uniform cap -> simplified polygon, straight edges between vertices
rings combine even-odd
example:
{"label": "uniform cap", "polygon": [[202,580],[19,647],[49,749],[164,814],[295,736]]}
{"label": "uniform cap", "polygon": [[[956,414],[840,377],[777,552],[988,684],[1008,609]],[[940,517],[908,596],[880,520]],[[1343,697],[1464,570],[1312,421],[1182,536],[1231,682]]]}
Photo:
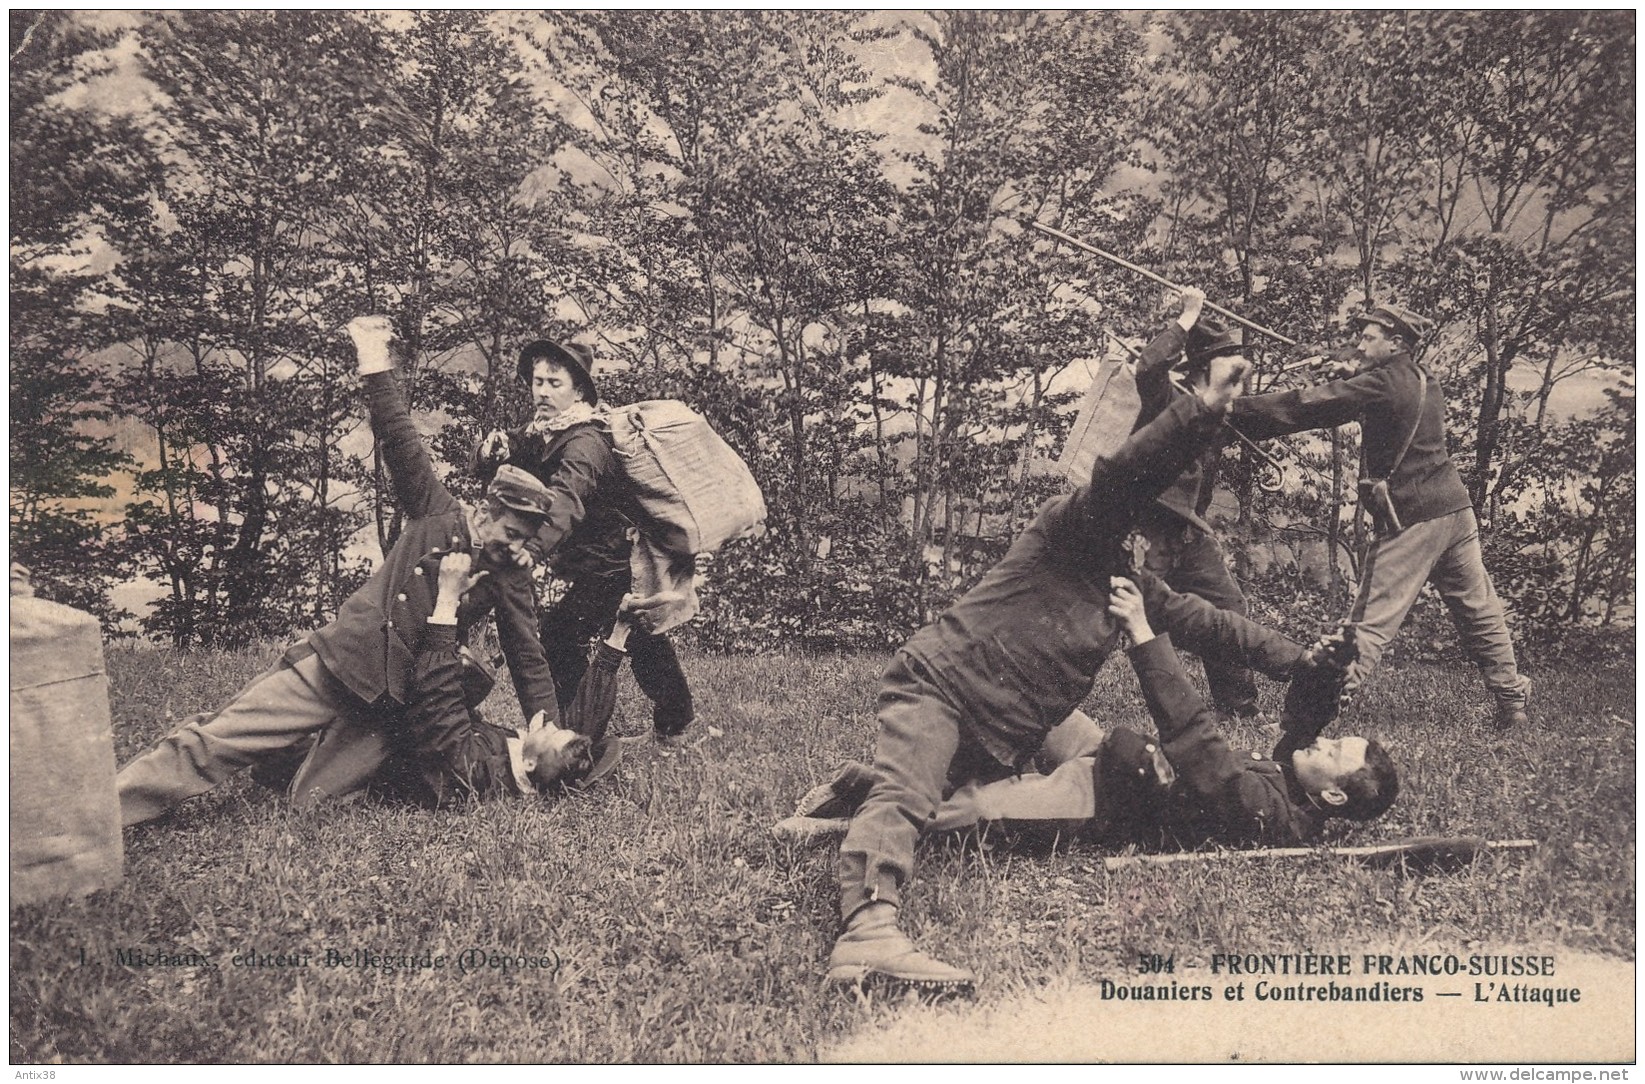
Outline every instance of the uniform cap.
{"label": "uniform cap", "polygon": [[498,466],[495,476],[487,488],[487,494],[509,508],[533,516],[546,519],[550,513],[552,498],[548,489],[539,480],[523,469],[509,464]]}
{"label": "uniform cap", "polygon": [[1385,303],[1353,318],[1357,327],[1374,322],[1413,343],[1419,343],[1434,326],[1433,321],[1399,305]]}

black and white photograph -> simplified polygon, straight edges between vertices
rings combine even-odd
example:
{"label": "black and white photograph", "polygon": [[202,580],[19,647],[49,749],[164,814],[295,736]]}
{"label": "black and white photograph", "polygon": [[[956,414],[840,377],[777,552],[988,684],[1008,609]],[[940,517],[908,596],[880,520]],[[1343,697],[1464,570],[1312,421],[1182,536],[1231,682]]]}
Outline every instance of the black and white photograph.
{"label": "black and white photograph", "polygon": [[663,9],[10,10],[9,1062],[18,1081],[71,1081],[94,1067],[1072,1064],[1142,1079],[1402,1068],[1436,1080],[1627,1081],[1636,1049],[1636,15],[1634,10]]}

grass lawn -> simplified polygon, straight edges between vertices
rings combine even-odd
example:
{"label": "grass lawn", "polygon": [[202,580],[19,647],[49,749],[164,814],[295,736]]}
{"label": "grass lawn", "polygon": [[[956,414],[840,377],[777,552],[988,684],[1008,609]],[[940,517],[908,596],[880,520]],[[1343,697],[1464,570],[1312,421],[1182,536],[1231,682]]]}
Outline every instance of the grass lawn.
{"label": "grass lawn", "polygon": [[[870,753],[879,657],[716,657],[685,654],[700,709],[691,747],[670,755],[635,745],[616,780],[590,794],[551,802],[499,802],[439,813],[364,803],[299,816],[243,777],[128,835],[124,885],[84,900],[11,910],[9,1059],[13,1062],[803,1062],[902,1011],[896,1003],[859,1004],[822,984],[823,965],[837,924],[832,848],[779,845],[766,829],[841,761]],[[1284,862],[1223,862],[1103,872],[1102,851],[1083,845],[1046,854],[936,842],[924,847],[905,922],[922,947],[978,970],[984,1007],[1051,986],[1133,971],[1137,952],[1172,952],[1180,965],[1227,951],[1353,951],[1364,944],[1467,953],[1533,945],[1633,959],[1635,939],[1635,686],[1631,659],[1537,667],[1536,724],[1503,737],[1490,732],[1478,675],[1461,660],[1387,667],[1335,732],[1367,732],[1390,745],[1405,777],[1401,801],[1383,822],[1336,835],[1350,844],[1428,833],[1539,839],[1530,856],[1488,855],[1461,872],[1412,876],[1324,856]],[[108,657],[118,759],[123,763],[186,714],[218,704],[278,652],[181,656],[156,648],[111,648]],[[1101,722],[1148,725],[1131,669],[1117,657],[1106,667],[1086,708]],[[137,967],[120,964],[116,949],[210,954],[214,967]],[[637,734],[650,725],[642,701],[626,676],[616,727]],[[242,953],[309,955],[309,966],[231,966]],[[457,958],[472,947],[525,962],[460,971]],[[365,966],[323,966],[328,949],[358,963],[357,950],[380,955]],[[1266,750],[1272,739],[1253,728],[1234,734],[1235,744]],[[1265,706],[1278,707],[1279,689],[1265,685]]]}

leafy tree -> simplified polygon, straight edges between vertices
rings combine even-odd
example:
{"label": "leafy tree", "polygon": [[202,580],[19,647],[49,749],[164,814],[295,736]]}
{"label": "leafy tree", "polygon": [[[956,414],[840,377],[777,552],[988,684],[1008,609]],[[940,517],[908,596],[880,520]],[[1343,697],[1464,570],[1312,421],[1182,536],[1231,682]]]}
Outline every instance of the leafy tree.
{"label": "leafy tree", "polygon": [[9,420],[10,524],[13,558],[30,566],[39,594],[98,613],[110,630],[117,619],[106,594],[119,560],[94,505],[114,495],[108,478],[128,461],[108,433],[115,411],[94,355],[110,339],[95,310],[107,276],[97,270],[98,232],[107,216],[121,213],[141,194],[141,178],[125,150],[131,138],[129,123],[65,103],[66,90],[109,69],[103,50],[112,36],[89,30],[64,12],[12,11],[10,18],[11,129],[9,352],[11,391]]}

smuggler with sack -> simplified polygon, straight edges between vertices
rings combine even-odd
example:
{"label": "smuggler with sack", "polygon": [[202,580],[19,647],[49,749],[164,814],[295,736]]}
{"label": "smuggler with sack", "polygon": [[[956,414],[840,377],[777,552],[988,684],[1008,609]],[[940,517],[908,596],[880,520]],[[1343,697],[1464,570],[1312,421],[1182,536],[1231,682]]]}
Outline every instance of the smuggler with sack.
{"label": "smuggler with sack", "polygon": [[573,702],[588,667],[589,642],[609,632],[623,610],[630,626],[625,646],[639,687],[653,703],[653,735],[661,745],[677,744],[694,718],[692,694],[667,631],[696,614],[695,574],[698,560],[733,538],[758,532],[766,515],[763,499],[746,465],[701,418],[681,403],[663,399],[601,410],[593,374],[594,352],[585,344],[538,340],[522,348],[517,363],[518,378],[530,386],[534,414],[523,428],[486,434],[475,450],[471,466],[483,482],[505,464],[526,471],[542,482],[549,494],[550,513],[531,547],[567,585],[564,595],[542,613],[540,631],[563,710]]}

